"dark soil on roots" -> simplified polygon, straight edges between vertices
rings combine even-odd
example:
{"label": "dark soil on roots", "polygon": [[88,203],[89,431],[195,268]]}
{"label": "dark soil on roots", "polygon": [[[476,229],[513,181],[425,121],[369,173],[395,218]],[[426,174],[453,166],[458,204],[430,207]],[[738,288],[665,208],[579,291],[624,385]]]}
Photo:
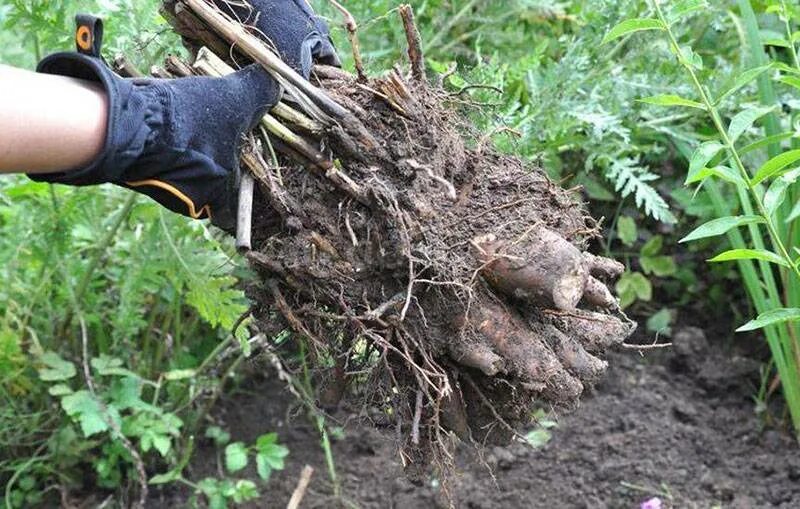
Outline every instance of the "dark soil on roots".
{"label": "dark soil on roots", "polygon": [[[551,441],[537,451],[520,443],[488,448],[483,456],[491,471],[464,445],[457,453],[453,492],[457,508],[489,509],[524,508],[638,508],[641,502],[658,495],[667,507],[727,508],[800,507],[800,457],[796,444],[787,435],[772,429],[761,431],[751,398],[758,380],[758,362],[737,355],[719,353],[719,346],[710,349],[702,330],[689,328],[676,332],[674,349],[645,355],[623,353],[611,355],[607,377],[581,403],[579,410],[560,418]],[[286,471],[276,473],[260,500],[246,507],[285,508],[305,463],[316,468],[301,508],[336,508],[318,435],[279,380],[265,377],[223,403],[216,416],[222,426],[232,432],[233,440],[253,441],[261,432],[276,431],[291,451]],[[356,508],[419,508],[446,507],[445,498],[432,477],[419,486],[407,481],[397,459],[394,431],[353,424],[344,428],[343,437],[333,441],[333,451],[344,500]],[[194,479],[216,474],[219,457],[210,444],[201,443],[198,454],[187,473]],[[153,503],[152,507],[181,507],[171,495],[168,503]]]}
{"label": "dark soil on roots", "polygon": [[[282,168],[271,168],[260,179],[262,196],[257,199],[253,251],[247,256],[260,276],[249,291],[260,330],[270,336],[287,326],[305,341],[306,362],[314,374],[315,397],[324,406],[335,406],[344,398],[371,408],[388,408],[381,421],[392,420],[408,469],[423,472],[429,463],[448,464],[444,428],[468,441],[506,443],[519,427],[529,424],[533,404],[570,407],[605,371],[604,351],[626,339],[632,329],[606,288],[625,268],[620,264],[581,252],[597,231],[576,195],[552,183],[540,169],[494,151],[485,135],[472,134],[450,103],[458,98],[440,88],[402,77],[397,71],[364,84],[340,70],[318,67],[319,85],[352,112],[372,139],[371,150],[353,150],[334,129],[320,145],[334,163],[318,168],[301,167],[287,159]],[[292,358],[283,357],[287,372],[304,372]]]}

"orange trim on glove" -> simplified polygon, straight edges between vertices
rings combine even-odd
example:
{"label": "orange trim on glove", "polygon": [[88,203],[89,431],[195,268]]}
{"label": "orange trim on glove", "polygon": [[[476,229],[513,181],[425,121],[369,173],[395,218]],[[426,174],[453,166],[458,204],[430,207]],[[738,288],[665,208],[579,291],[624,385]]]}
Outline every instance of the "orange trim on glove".
{"label": "orange trim on glove", "polygon": [[126,182],[126,185],[133,187],[152,186],[157,187],[168,192],[186,204],[188,211],[188,215],[194,219],[207,218],[211,219],[211,210],[210,205],[205,205],[198,211],[193,201],[178,189],[170,184],[156,179],[147,179],[139,181]]}

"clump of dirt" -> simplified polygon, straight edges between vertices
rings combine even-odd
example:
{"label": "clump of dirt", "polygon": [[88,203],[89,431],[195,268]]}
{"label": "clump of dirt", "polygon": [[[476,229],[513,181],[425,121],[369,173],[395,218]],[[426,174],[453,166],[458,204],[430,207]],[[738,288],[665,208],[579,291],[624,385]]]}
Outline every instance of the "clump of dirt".
{"label": "clump of dirt", "polygon": [[[431,459],[442,460],[443,428],[469,441],[507,441],[519,425],[528,423],[534,403],[571,408],[585,389],[599,379],[607,367],[602,354],[628,337],[634,326],[616,311],[616,303],[604,284],[621,274],[622,265],[581,252],[596,230],[576,196],[552,183],[539,168],[496,152],[483,136],[474,135],[448,103],[452,97],[445,90],[402,77],[397,71],[364,84],[341,70],[317,67],[316,83],[354,114],[378,143],[369,153],[338,144],[335,132],[321,143],[336,165],[326,171],[284,162],[263,187],[250,260],[264,282],[252,291],[262,329],[275,330],[276,317],[308,341],[308,360],[315,369],[324,405],[336,404],[343,396],[357,397],[384,411],[386,419],[394,421],[406,466],[425,466]],[[289,372],[295,363],[285,358]]]}

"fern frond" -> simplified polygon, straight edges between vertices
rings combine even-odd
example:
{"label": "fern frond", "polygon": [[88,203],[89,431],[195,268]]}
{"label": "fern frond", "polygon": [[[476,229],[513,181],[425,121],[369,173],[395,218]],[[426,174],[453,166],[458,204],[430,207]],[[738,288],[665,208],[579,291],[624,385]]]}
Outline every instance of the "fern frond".
{"label": "fern frond", "polygon": [[638,158],[625,157],[611,160],[608,165],[605,172],[606,178],[614,184],[615,191],[623,198],[633,195],[637,207],[653,218],[664,223],[673,224],[677,222],[676,218],[670,211],[667,203],[650,183],[656,181],[659,177],[641,165]]}

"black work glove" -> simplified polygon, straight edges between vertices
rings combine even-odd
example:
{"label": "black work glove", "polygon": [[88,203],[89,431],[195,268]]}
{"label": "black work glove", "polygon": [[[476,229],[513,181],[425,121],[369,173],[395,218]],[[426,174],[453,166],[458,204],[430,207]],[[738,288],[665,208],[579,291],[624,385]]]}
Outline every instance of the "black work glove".
{"label": "black work glove", "polygon": [[313,61],[324,64],[340,66],[340,62],[330,37],[329,29],[325,22],[316,15],[306,0],[251,0],[244,2],[237,0],[212,0],[224,13],[248,26],[254,27],[256,34],[272,42],[282,59],[305,77],[309,77]]}
{"label": "black work glove", "polygon": [[34,180],[81,186],[112,183],[133,189],[152,198],[172,211],[195,218],[211,218],[214,224],[229,231],[235,227],[239,179],[239,148],[244,136],[280,98],[280,86],[261,66],[254,65],[222,78],[192,77],[169,80],[144,78],[124,79],[113,73],[99,56],[103,22],[90,16],[78,16],[77,45],[80,53],[66,52],[48,56],[39,63],[37,72],[66,76],[99,83],[107,94],[109,111],[104,147],[94,161],[85,168],[69,168],[62,172],[28,175]]}

